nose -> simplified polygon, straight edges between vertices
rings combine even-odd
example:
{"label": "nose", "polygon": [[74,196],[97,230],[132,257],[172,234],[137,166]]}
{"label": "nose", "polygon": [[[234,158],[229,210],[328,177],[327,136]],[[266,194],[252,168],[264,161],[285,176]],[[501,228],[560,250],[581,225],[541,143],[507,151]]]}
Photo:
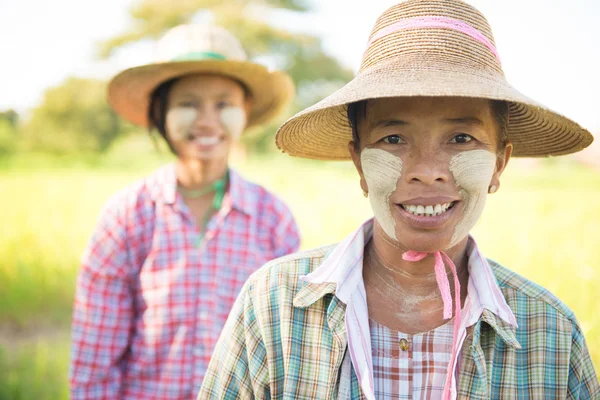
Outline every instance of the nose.
{"label": "nose", "polygon": [[405,159],[403,167],[403,175],[405,180],[409,183],[421,183],[427,185],[432,185],[437,182],[446,182],[450,180],[449,161],[440,152],[432,149],[425,151],[411,151],[409,155]]}
{"label": "nose", "polygon": [[212,107],[200,106],[197,110],[196,120],[194,122],[194,127],[201,129],[217,129],[220,125],[220,112]]}

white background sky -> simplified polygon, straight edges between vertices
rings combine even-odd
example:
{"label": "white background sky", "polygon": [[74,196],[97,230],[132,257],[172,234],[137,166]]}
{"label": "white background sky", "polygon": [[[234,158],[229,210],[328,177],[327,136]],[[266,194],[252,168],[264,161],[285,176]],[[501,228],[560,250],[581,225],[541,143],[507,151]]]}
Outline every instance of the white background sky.
{"label": "white background sky", "polygon": [[[494,30],[497,46],[509,81],[523,93],[572,118],[596,133],[600,131],[600,0],[468,0],[486,15]],[[0,109],[14,108],[23,113],[36,105],[46,88],[58,84],[69,75],[108,77],[120,69],[150,61],[151,53],[146,46],[122,52],[114,60],[101,62],[94,58],[95,43],[125,29],[130,22],[127,12],[135,0],[0,0]],[[313,0],[316,12],[309,17],[282,22],[294,29],[316,33],[323,38],[326,49],[354,71],[358,68],[367,37],[377,16],[398,1],[392,0]]]}

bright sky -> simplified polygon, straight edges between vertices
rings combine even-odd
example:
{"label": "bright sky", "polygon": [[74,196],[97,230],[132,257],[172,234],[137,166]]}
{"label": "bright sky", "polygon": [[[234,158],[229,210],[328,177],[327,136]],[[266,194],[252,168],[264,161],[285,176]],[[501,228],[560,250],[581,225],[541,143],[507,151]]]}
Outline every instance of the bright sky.
{"label": "bright sky", "polygon": [[[600,26],[600,1],[593,0],[467,0],[485,14],[493,28],[498,48],[508,80],[523,93],[572,118],[593,131],[600,132]],[[123,68],[150,61],[151,53],[148,46],[128,50],[109,62],[100,62],[94,58],[94,44],[123,30],[129,22],[127,11],[135,0],[112,0],[92,1],[70,0],[1,0],[0,8],[0,52],[3,56],[0,66],[0,109],[14,108],[22,112],[31,108],[39,101],[45,88],[58,84],[69,75],[108,77]],[[397,1],[393,0],[313,0],[317,12],[310,17],[284,22],[295,29],[317,33],[324,38],[326,49],[356,72],[370,31],[378,15]]]}

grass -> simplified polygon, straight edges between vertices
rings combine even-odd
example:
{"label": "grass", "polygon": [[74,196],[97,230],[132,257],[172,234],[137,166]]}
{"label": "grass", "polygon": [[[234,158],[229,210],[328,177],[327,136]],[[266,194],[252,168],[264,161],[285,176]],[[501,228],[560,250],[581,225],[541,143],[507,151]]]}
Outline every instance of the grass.
{"label": "grass", "polygon": [[[67,399],[68,334],[74,286],[79,260],[101,208],[108,196],[167,160],[167,156],[148,156],[148,150],[122,150],[91,161],[75,157],[59,159],[43,156],[32,156],[0,161],[0,219],[3,223],[0,237],[0,326],[10,326],[9,332],[0,331],[0,399]],[[584,329],[596,368],[600,372],[600,314],[597,310],[599,299],[596,288],[600,286],[600,260],[596,254],[600,234],[600,173],[567,163],[546,163],[530,170],[514,162],[504,176],[500,193],[490,197],[483,217],[474,230],[474,235],[487,255],[549,289],[574,310]],[[339,241],[371,215],[368,203],[362,196],[356,174],[349,163],[317,163],[277,155],[268,158],[236,163],[246,176],[277,192],[289,205],[296,217],[303,236],[303,249]]]}

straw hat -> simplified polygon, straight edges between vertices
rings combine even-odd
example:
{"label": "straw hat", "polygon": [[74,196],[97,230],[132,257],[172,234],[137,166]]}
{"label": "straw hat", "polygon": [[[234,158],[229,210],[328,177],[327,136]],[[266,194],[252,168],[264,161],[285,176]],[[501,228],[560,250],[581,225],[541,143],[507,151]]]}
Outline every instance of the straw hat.
{"label": "straw hat", "polygon": [[422,96],[449,96],[483,98],[508,101],[509,105],[508,137],[514,145],[513,156],[533,157],[568,154],[584,149],[594,140],[589,132],[574,122],[533,101],[516,90],[506,81],[495,45],[491,29],[485,17],[473,7],[460,0],[408,0],[390,8],[379,17],[371,33],[359,72],[353,80],[332,95],[288,120],[279,130],[276,137],[278,147],[291,155],[315,159],[338,160],[349,158],[347,146],[352,137],[347,115],[347,103],[373,98]]}
{"label": "straw hat", "polygon": [[108,87],[108,101],[118,114],[132,123],[145,127],[149,125],[147,114],[151,94],[160,84],[170,79],[190,74],[202,73],[222,75],[240,81],[249,89],[252,97],[252,107],[248,120],[248,126],[264,123],[279,113],[287,106],[294,96],[294,86],[289,76],[282,72],[269,70],[264,66],[248,61],[247,56],[239,41],[226,30],[218,26],[207,25],[180,25],[168,31],[158,42],[156,48],[156,62],[154,63],[125,70],[112,79]]}

